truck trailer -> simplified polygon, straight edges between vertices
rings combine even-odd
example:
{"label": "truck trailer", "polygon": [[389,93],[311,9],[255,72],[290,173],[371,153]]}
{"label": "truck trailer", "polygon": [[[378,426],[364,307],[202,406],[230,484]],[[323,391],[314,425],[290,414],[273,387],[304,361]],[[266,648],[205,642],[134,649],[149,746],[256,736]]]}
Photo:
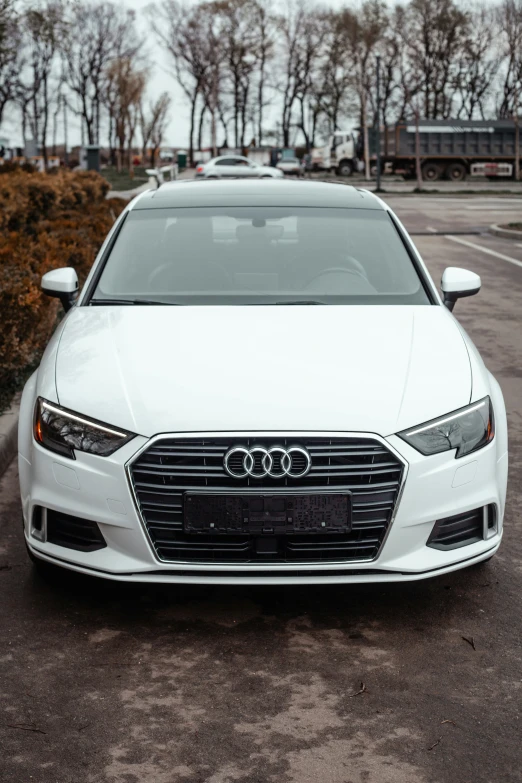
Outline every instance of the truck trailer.
{"label": "truck trailer", "polygon": [[[467,176],[485,176],[492,179],[513,177],[515,170],[515,155],[517,150],[520,161],[520,146],[517,142],[518,128],[513,120],[479,121],[451,120],[419,120],[419,133],[421,168],[423,180],[432,182],[442,178],[457,182],[465,180]],[[414,177],[416,169],[416,122],[404,122],[381,129],[381,160],[383,171],[402,175],[406,178]],[[372,129],[369,134],[370,159],[373,167],[376,160],[376,129]]]}

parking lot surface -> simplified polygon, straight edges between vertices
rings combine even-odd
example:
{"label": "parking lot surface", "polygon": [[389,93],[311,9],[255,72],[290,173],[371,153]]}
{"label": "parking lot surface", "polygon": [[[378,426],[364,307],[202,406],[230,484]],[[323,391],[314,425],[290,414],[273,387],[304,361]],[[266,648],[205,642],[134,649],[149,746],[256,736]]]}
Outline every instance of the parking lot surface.
{"label": "parking lot surface", "polygon": [[45,582],[33,572],[24,550],[15,463],[0,482],[0,779],[13,783],[326,783],[521,783],[520,737],[522,684],[521,545],[522,377],[522,243],[486,235],[488,224],[521,219],[522,197],[441,198],[392,195],[388,200],[410,231],[437,282],[446,265],[463,266],[482,275],[482,294],[458,302],[455,311],[504,389],[510,428],[510,480],[504,538],[500,551],[488,564],[429,580],[401,585],[249,588],[121,586],[77,577]]}

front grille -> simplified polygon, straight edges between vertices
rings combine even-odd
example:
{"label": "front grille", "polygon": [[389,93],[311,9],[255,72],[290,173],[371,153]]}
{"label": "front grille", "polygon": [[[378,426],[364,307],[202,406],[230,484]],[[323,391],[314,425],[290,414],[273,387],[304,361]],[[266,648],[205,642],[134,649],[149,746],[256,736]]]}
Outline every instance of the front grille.
{"label": "front grille", "polygon": [[[142,453],[129,469],[141,513],[158,557],[167,562],[227,563],[232,562],[325,562],[371,560],[377,555],[391,520],[402,479],[403,463],[380,442],[370,438],[270,437],[249,437],[199,439],[167,438],[157,441]],[[287,494],[293,490],[307,489],[315,493],[333,489],[352,493],[352,528],[349,533],[334,535],[286,535],[278,538],[276,554],[259,551],[255,539],[249,535],[199,536],[184,533],[183,514],[183,492],[204,489],[225,491],[265,490]],[[235,445],[252,446],[304,446],[310,454],[312,462],[311,472],[301,478],[232,479],[224,470],[223,461],[226,452]]]}

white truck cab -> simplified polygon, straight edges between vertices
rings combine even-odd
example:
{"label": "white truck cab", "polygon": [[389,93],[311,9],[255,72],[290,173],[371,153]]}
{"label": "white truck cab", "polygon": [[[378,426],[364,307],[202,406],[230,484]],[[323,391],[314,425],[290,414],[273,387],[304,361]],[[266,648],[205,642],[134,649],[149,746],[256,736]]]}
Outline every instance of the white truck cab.
{"label": "white truck cab", "polygon": [[357,138],[354,132],[350,131],[335,131],[330,137],[322,152],[321,161],[317,166],[323,169],[334,170],[340,176],[350,176],[359,169],[359,161],[357,155]]}

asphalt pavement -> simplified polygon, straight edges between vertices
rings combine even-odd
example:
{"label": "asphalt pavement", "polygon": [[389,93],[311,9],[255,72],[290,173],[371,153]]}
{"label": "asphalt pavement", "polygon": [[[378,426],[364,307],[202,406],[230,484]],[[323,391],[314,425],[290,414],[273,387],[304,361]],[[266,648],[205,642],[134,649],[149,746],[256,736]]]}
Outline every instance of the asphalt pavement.
{"label": "asphalt pavement", "polygon": [[78,577],[45,582],[33,572],[24,550],[15,463],[0,481],[0,779],[9,783],[447,783],[521,783],[520,735],[522,683],[521,546],[522,374],[522,243],[486,235],[488,224],[522,219],[522,197],[445,198],[385,196],[409,229],[437,282],[446,265],[462,266],[480,273],[484,286],[479,296],[457,302],[455,312],[501,384],[506,398],[510,430],[510,481],[502,549],[488,564],[416,583],[370,586],[237,588],[122,586]]}

